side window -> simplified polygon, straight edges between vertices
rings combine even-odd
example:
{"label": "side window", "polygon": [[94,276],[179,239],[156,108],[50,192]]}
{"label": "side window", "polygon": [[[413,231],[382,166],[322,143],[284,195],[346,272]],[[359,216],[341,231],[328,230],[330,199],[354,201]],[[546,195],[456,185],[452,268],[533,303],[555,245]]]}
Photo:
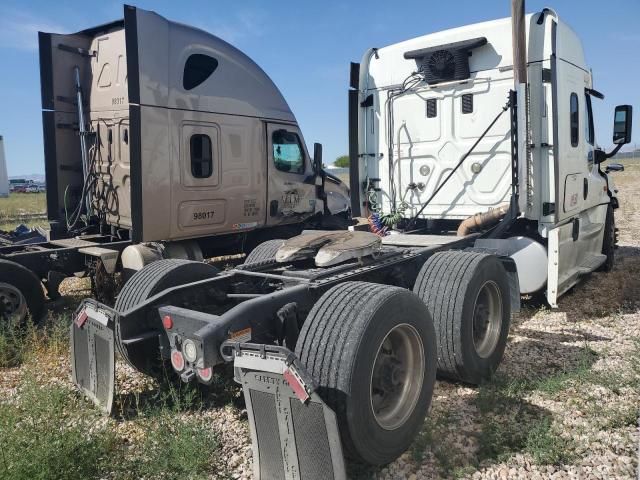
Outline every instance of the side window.
{"label": "side window", "polygon": [[586,111],[585,132],[585,137],[587,141],[590,145],[594,145],[595,138],[594,137],[594,124],[592,108],[591,96],[587,94],[585,96]]}
{"label": "side window", "polygon": [[191,173],[194,178],[207,178],[211,177],[213,170],[212,147],[211,139],[208,135],[200,134],[193,134],[190,139],[190,151]]}
{"label": "side window", "polygon": [[570,97],[570,131],[571,143],[572,147],[577,147],[579,142],[579,112],[578,97],[576,93],[572,93]]}
{"label": "side window", "polygon": [[202,54],[191,54],[188,58],[185,64],[183,75],[183,88],[186,90],[190,90],[201,84],[215,71],[218,66],[218,62],[215,58]]}
{"label": "side window", "polygon": [[277,130],[272,133],[273,156],[274,162],[277,169],[285,172],[301,174],[305,172],[304,155],[300,140],[297,134],[283,130]]}

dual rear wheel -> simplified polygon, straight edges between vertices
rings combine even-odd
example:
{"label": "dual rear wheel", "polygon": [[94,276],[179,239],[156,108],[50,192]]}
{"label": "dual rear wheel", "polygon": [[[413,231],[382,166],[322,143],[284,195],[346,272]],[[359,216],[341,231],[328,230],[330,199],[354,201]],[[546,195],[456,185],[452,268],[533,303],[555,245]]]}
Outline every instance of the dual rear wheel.
{"label": "dual rear wheel", "polygon": [[389,463],[405,451],[421,428],[431,402],[436,374],[476,385],[490,377],[498,366],[505,348],[511,314],[508,276],[498,257],[481,253],[452,251],[434,254],[423,266],[417,278],[413,292],[397,287],[361,282],[341,283],[328,290],[313,307],[302,328],[296,347],[296,354],[320,386],[319,394],[336,413],[343,447],[347,455],[357,461],[377,465]]}

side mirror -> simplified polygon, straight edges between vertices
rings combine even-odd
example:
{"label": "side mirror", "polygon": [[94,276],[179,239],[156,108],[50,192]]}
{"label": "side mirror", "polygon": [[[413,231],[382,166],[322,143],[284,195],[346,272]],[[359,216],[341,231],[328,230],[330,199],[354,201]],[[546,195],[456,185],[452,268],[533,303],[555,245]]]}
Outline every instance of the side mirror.
{"label": "side mirror", "polygon": [[622,164],[616,163],[611,163],[606,166],[605,173],[616,172],[620,172],[624,171],[624,167]]}
{"label": "side mirror", "polygon": [[613,135],[613,144],[620,145],[631,143],[632,121],[632,105],[618,105],[615,109]]}
{"label": "side mirror", "polygon": [[316,175],[320,175],[322,171],[322,164],[323,166],[322,157],[322,144],[318,143],[314,143],[313,167],[313,170]]}

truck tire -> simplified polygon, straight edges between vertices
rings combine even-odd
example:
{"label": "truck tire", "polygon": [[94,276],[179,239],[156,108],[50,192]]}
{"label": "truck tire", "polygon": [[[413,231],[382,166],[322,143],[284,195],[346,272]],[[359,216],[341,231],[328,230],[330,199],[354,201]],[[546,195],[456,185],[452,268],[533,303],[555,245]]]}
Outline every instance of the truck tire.
{"label": "truck tire", "polygon": [[606,260],[600,267],[598,270],[608,272],[612,270],[614,266],[615,260],[616,236],[614,210],[612,206],[608,204],[606,215],[603,238],[602,254],[606,255]]}
{"label": "truck tire", "polygon": [[[219,271],[216,267],[202,262],[179,259],[163,259],[151,263],[138,271],[126,282],[116,300],[114,309],[121,313],[127,311],[165,289],[215,276]],[[129,316],[125,319],[118,318],[116,325],[116,345],[121,355],[132,367],[150,376],[157,376],[162,373],[163,362],[159,360],[159,349],[160,345],[157,337],[149,338],[143,342],[127,345],[123,342],[150,330],[157,330],[164,336],[164,329],[155,308],[133,316]]]}
{"label": "truck tire", "polygon": [[260,244],[249,253],[244,261],[243,265],[251,265],[274,262],[277,251],[284,242],[284,239],[272,239],[264,242]]}
{"label": "truck tire", "polygon": [[301,330],[296,346],[296,354],[312,376],[319,384],[319,395],[335,411],[345,454],[357,461],[375,465],[387,464],[395,459],[407,449],[420,429],[431,402],[436,375],[436,351],[435,332],[429,313],[419,298],[408,290],[397,287],[361,282],[346,282],[335,286],[325,293],[312,308]]}
{"label": "truck tire", "polygon": [[33,272],[20,264],[10,261],[0,259],[0,321],[6,321],[11,320],[21,324],[26,318],[27,314],[30,314],[33,322],[38,325],[43,319],[45,299],[41,282]]}
{"label": "truck tire", "polygon": [[437,343],[438,372],[440,376],[476,385],[490,378],[502,359],[507,340],[511,318],[510,287],[507,273],[501,261],[495,256],[477,252],[451,251],[437,253],[430,257],[419,272],[413,290],[425,303],[434,321]]}

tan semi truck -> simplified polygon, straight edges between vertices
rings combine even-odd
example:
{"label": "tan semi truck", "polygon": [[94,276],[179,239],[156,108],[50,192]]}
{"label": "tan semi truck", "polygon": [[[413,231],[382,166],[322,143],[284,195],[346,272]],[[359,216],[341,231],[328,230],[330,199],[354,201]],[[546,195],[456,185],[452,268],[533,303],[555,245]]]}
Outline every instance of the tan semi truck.
{"label": "tan semi truck", "polygon": [[71,34],[39,33],[39,40],[48,218],[52,226],[46,242],[27,245],[8,244],[0,247],[0,317],[23,316],[29,309],[37,320],[43,311],[42,282],[50,298],[56,296],[60,280],[77,272],[91,273],[98,291],[109,290],[111,274],[121,268],[130,273],[159,258],[185,258],[196,260],[215,255],[250,251],[257,243],[272,238],[287,238],[309,227],[345,227],[351,215],[348,187],[322,169],[321,145],[309,153],[296,119],[279,90],[263,70],[239,50],[207,32],[169,21],[155,13],[125,6],[124,19]]}

